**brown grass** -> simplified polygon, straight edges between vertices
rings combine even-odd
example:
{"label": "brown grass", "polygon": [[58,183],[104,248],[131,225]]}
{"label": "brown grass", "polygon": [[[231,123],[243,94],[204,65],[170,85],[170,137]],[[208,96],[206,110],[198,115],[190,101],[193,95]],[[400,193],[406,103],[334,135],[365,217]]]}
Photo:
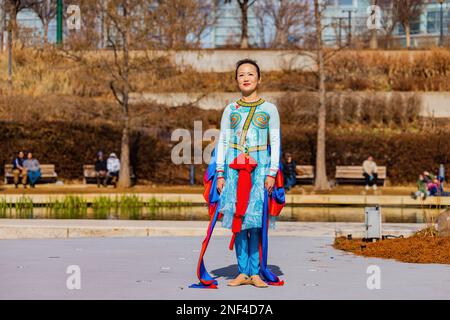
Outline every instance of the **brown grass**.
{"label": "brown grass", "polygon": [[[433,49],[425,52],[343,51],[335,56],[328,65],[327,85],[329,90],[386,91],[450,91],[450,54],[449,50]],[[54,94],[67,94],[88,97],[111,97],[108,82],[110,76],[104,69],[95,67],[109,56],[104,52],[91,53],[85,56],[87,63],[83,64],[66,58],[58,51],[49,47],[44,49],[14,48],[13,75],[14,93],[35,96]],[[173,66],[166,57],[146,59],[144,54],[135,54],[132,63],[136,66],[131,74],[133,91],[140,92],[234,92],[236,88],[232,72],[218,73],[200,73],[189,69],[181,70]],[[288,70],[276,72],[265,72],[262,65],[263,74],[262,91],[310,91],[317,87],[317,80],[312,73]],[[6,72],[0,74],[0,94],[9,94]],[[7,54],[0,54],[0,68],[7,71]]]}

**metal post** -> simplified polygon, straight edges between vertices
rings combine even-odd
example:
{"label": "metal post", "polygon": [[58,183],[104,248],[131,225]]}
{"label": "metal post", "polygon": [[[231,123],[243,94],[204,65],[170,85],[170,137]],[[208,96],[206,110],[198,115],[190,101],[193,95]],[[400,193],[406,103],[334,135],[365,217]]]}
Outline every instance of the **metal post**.
{"label": "metal post", "polygon": [[195,184],[195,169],[194,164],[191,164],[190,167],[190,184],[193,185]]}
{"label": "metal post", "polygon": [[339,24],[338,43],[339,48],[343,47],[342,46],[342,20],[346,18],[339,17],[338,20],[339,18]]}
{"label": "metal post", "polygon": [[341,12],[347,12],[348,14],[348,46],[351,46],[352,38],[352,14],[353,10],[344,10]]}
{"label": "metal post", "polygon": [[348,39],[348,45],[351,46],[352,36],[352,24],[351,17],[352,11],[348,11],[349,26]]}
{"label": "metal post", "polygon": [[63,41],[63,0],[57,0],[57,45],[62,45]]}

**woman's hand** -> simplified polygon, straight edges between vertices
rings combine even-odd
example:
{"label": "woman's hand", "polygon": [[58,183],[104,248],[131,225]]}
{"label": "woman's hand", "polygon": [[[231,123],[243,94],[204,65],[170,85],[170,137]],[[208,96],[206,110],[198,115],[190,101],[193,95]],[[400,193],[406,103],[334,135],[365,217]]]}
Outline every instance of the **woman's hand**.
{"label": "woman's hand", "polygon": [[275,183],[275,178],[271,176],[267,176],[266,180],[265,181],[265,187],[268,191],[269,195],[272,193]]}
{"label": "woman's hand", "polygon": [[220,178],[217,180],[217,184],[216,186],[219,193],[221,193],[225,184],[225,180],[224,178]]}

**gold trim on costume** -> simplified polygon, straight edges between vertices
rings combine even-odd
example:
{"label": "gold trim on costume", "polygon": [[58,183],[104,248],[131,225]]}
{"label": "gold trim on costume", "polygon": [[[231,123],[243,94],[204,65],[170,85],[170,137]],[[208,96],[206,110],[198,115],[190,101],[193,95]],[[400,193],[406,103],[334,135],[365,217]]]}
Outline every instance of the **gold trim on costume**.
{"label": "gold trim on costume", "polygon": [[233,143],[230,143],[230,147],[237,149],[246,154],[247,154],[251,152],[258,151],[267,150],[268,146],[266,145],[253,146],[249,147],[245,147],[245,146]]}
{"label": "gold trim on costume", "polygon": [[265,102],[265,100],[261,98],[260,99],[254,102],[246,102],[241,99],[235,102],[241,106],[250,107],[255,107],[259,105],[260,105]]}
{"label": "gold trim on costume", "polygon": [[248,130],[252,120],[254,114],[256,110],[256,108],[255,108],[250,109],[250,110],[243,127],[242,133],[240,139],[240,143],[238,144],[242,145],[244,144]]}

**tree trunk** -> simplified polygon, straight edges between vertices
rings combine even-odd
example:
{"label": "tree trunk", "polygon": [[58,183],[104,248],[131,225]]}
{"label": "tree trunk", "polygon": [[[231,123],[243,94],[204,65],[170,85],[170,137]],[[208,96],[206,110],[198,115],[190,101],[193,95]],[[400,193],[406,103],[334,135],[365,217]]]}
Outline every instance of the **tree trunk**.
{"label": "tree trunk", "polygon": [[4,3],[3,1],[1,5],[0,3],[0,46],[0,52],[3,52],[5,44],[4,34],[6,30],[5,29],[6,12],[5,9],[7,8],[3,8]]}
{"label": "tree trunk", "polygon": [[121,165],[120,169],[118,186],[122,188],[128,188],[131,186],[130,171],[130,147],[129,120],[127,116],[124,121],[124,127],[122,132],[121,147],[121,152],[120,159]]}
{"label": "tree trunk", "polygon": [[10,94],[12,94],[12,68],[13,40],[13,33],[11,29],[11,28],[8,29],[7,40],[8,60],[8,83],[10,91]]}
{"label": "tree trunk", "polygon": [[411,43],[410,30],[410,26],[409,21],[405,24],[406,40],[406,48],[409,49],[411,48]]}
{"label": "tree trunk", "polygon": [[373,30],[371,30],[370,48],[371,49],[377,49],[378,47],[377,34],[377,30],[375,29]]}
{"label": "tree trunk", "polygon": [[[129,94],[130,90],[129,75],[129,57],[130,35],[129,30],[126,28],[122,34],[123,49],[123,63],[122,67],[123,89],[122,103],[123,111],[124,126],[122,135],[121,148],[121,168],[119,176],[119,181],[118,186],[124,188],[129,188],[131,185],[130,173],[129,166],[130,168],[129,125]],[[127,19],[128,15],[128,8],[124,6],[124,18]]]}
{"label": "tree trunk", "polygon": [[[371,30],[370,47],[372,49],[377,49],[378,47],[377,30],[376,28]],[[371,3],[373,5],[377,5],[377,0],[372,0]]]}
{"label": "tree trunk", "polygon": [[288,33],[286,30],[282,30],[281,28],[276,31],[275,42],[275,47],[278,48],[285,48],[287,47],[288,39]]}
{"label": "tree trunk", "polygon": [[241,28],[242,30],[240,48],[243,49],[248,49],[249,45],[248,38],[248,0],[244,0],[242,3],[238,3],[240,4],[242,17],[241,18]]}
{"label": "tree trunk", "polygon": [[19,39],[19,33],[17,21],[17,17],[18,11],[17,13],[14,9],[13,12],[11,14],[10,27],[12,31],[12,36],[13,42],[17,42]]}
{"label": "tree trunk", "polygon": [[44,47],[47,46],[48,42],[48,35],[49,23],[47,20],[44,24],[43,22],[44,36]]}
{"label": "tree trunk", "polygon": [[316,162],[316,172],[314,189],[318,191],[329,190],[330,186],[327,178],[326,169],[326,108],[325,99],[326,95],[325,80],[324,55],[323,56],[322,28],[319,4],[318,0],[314,0],[314,4],[316,25],[317,55],[319,83],[319,101],[318,124],[317,139]]}

